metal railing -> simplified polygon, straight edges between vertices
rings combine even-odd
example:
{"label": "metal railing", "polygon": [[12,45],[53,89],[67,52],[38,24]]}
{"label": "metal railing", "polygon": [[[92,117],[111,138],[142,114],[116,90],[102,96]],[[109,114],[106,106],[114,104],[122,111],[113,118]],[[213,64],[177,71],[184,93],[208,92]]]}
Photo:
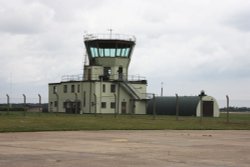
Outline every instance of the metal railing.
{"label": "metal railing", "polygon": [[[81,74],[77,74],[79,75],[64,75],[61,77],[61,81],[63,82],[72,81],[83,81],[90,80],[92,79],[87,79],[90,78],[96,78],[92,80],[99,80],[100,79],[99,76],[101,75],[95,75],[97,74],[92,75],[84,74],[84,76]],[[139,81],[146,80],[146,77],[142,76],[138,75],[140,74],[134,75],[123,75],[116,74],[108,76],[110,79],[108,80],[119,80],[119,79],[127,81]]]}
{"label": "metal railing", "polygon": [[111,33],[109,34],[86,34],[82,37],[84,37],[84,41],[94,40],[99,39],[110,40],[108,39],[117,40],[124,40],[136,42],[136,40],[135,36],[131,35],[119,34],[115,34]]}
{"label": "metal railing", "polygon": [[83,75],[81,74],[77,74],[79,75],[64,75],[61,77],[61,81],[65,82],[68,81],[82,81],[83,79]]}

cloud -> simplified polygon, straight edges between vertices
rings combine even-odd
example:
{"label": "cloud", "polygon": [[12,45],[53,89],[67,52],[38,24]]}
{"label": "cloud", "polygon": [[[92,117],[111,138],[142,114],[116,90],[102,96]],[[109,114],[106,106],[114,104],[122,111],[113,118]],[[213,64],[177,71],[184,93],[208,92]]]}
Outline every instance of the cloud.
{"label": "cloud", "polygon": [[198,94],[201,89],[207,90],[217,98],[224,98],[225,93],[232,93],[233,98],[238,99],[243,98],[250,98],[245,94],[250,94],[248,87],[249,83],[250,59],[250,37],[248,20],[250,8],[250,1],[242,0],[206,0],[202,1],[196,0],[159,0],[155,1],[145,0],[128,0],[124,1],[104,0],[73,0],[69,1],[59,0],[9,0],[0,2],[0,52],[1,64],[0,68],[1,74],[0,94],[7,91],[11,73],[16,93],[27,90],[47,93],[47,84],[51,82],[60,82],[62,74],[82,74],[82,64],[84,52],[83,37],[84,32],[95,33],[108,33],[107,28],[113,28],[115,33],[136,35],[136,45],[130,66],[130,74],[139,74],[148,78],[148,92],[158,92],[160,82],[164,82],[167,88],[168,96],[177,93],[184,95]]}
{"label": "cloud", "polygon": [[44,31],[46,31],[46,28],[49,24],[54,14],[53,10],[50,9],[40,3],[36,2],[30,3],[22,3],[22,1],[18,2],[13,3],[15,4],[5,3],[7,2],[1,2],[0,13],[0,31],[5,32],[16,34],[38,33]]}

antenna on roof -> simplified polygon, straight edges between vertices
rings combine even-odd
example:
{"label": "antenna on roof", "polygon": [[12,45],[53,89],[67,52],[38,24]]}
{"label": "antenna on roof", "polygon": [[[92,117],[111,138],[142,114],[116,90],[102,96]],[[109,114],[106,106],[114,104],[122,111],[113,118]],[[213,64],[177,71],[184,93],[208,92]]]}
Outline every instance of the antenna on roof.
{"label": "antenna on roof", "polygon": [[113,29],[111,28],[108,29],[108,30],[110,33],[110,40],[112,37],[112,33]]}
{"label": "antenna on roof", "polygon": [[163,82],[161,82],[161,96],[163,96]]}

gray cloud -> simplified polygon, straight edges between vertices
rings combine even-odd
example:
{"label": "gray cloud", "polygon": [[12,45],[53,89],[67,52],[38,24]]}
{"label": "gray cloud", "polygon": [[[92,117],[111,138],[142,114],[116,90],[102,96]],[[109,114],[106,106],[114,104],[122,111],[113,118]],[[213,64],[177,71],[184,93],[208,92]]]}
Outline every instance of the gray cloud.
{"label": "gray cloud", "polygon": [[139,74],[148,78],[148,91],[158,93],[160,82],[164,82],[167,88],[166,95],[173,95],[177,92],[181,95],[198,94],[201,89],[207,90],[207,93],[212,95],[219,99],[224,99],[224,94],[231,94],[234,99],[250,99],[249,80],[250,44],[249,24],[247,20],[249,16],[250,6],[249,1],[243,0],[206,0],[202,1],[196,0],[159,0],[155,1],[145,0],[132,1],[96,0],[91,1],[83,0],[73,0],[69,1],[59,0],[9,0],[0,2],[0,77],[1,81],[0,88],[0,98],[10,91],[9,83],[12,79],[13,93],[20,94],[24,91],[34,95],[38,92],[47,97],[47,83],[52,82],[59,82],[63,74],[80,74],[82,70],[82,64],[84,52],[83,40],[82,36],[85,30],[91,33],[106,33],[108,28],[114,28],[114,33],[133,34],[137,36],[137,43],[130,66],[130,74]]}
{"label": "gray cloud", "polygon": [[249,32],[250,30],[250,20],[249,22],[250,15],[250,11],[249,10],[245,11],[241,11],[240,13],[236,13],[236,14],[230,16],[230,18],[229,18],[224,22],[230,26],[231,26],[235,28],[240,31],[245,31]]}
{"label": "gray cloud", "polygon": [[18,5],[11,5],[5,2],[5,3],[1,2],[0,15],[0,31],[5,32],[16,34],[23,34],[38,33],[42,31],[46,31],[47,26],[50,24],[51,19],[53,19],[53,10],[51,10],[45,6],[40,3],[36,2],[27,4],[22,3],[18,3]]}

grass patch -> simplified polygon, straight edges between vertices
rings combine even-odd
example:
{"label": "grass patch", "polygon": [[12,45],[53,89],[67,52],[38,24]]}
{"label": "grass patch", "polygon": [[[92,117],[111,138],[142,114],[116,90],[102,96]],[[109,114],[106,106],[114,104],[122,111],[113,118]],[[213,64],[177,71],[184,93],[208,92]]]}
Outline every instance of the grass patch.
{"label": "grass patch", "polygon": [[222,113],[219,118],[203,118],[202,122],[200,122],[200,118],[194,117],[181,117],[177,122],[175,116],[157,116],[154,120],[152,115],[118,115],[115,119],[114,115],[99,115],[95,116],[90,114],[78,115],[60,113],[26,113],[25,115],[21,112],[12,112],[12,111],[8,113],[6,112],[0,112],[0,132],[12,132],[35,131],[60,131],[83,130],[160,130],[164,129],[181,130],[236,130],[250,130],[250,113],[242,114],[230,114],[230,122],[226,124],[226,114]]}

